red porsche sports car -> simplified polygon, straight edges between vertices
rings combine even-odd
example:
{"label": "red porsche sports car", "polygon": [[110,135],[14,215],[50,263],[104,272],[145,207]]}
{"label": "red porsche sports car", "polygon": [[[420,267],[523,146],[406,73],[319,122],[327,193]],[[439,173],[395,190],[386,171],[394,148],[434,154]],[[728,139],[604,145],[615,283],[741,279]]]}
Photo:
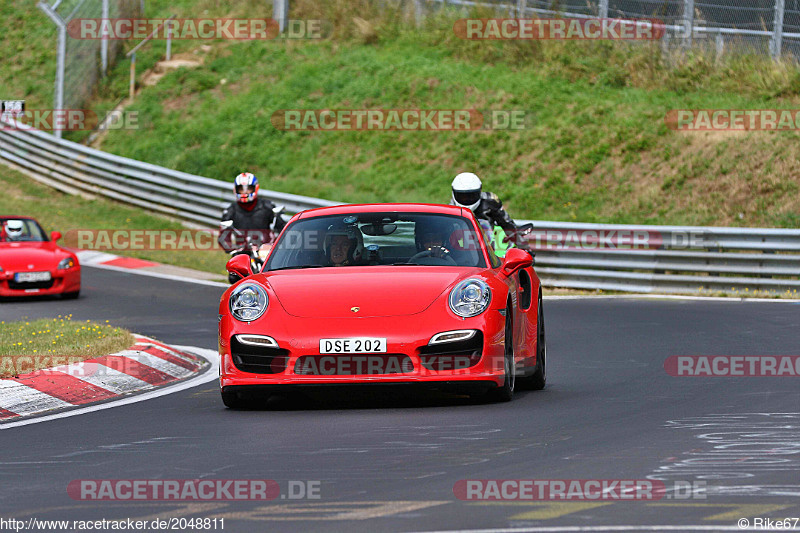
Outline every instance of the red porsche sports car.
{"label": "red porsche sports car", "polygon": [[418,383],[436,388],[459,389],[501,401],[511,400],[516,385],[542,390],[546,381],[546,346],[540,282],[528,253],[512,247],[501,261],[492,251],[490,241],[471,212],[456,206],[412,204],[337,205],[296,214],[283,230],[260,273],[251,273],[248,256],[236,256],[228,262],[228,270],[244,278],[222,294],[219,311],[220,384],[224,404],[235,408],[295,385],[378,384]]}
{"label": "red porsche sports car", "polygon": [[0,216],[0,298],[6,297],[59,294],[66,298],[78,298],[81,287],[81,273],[77,255],[58,246],[55,242],[62,237],[56,230],[49,237],[34,218]]}

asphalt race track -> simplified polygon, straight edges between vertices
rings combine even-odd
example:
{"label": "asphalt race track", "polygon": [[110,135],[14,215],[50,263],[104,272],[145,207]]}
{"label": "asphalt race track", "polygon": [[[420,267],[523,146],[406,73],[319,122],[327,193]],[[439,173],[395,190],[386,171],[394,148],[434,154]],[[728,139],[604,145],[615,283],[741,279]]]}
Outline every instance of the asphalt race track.
{"label": "asphalt race track", "polygon": [[[224,519],[224,531],[423,531],[516,528],[527,531],[579,531],[591,527],[636,526],[627,531],[663,530],[664,525],[678,526],[673,530],[736,531],[738,519],[800,517],[800,382],[798,377],[725,378],[673,377],[664,372],[664,360],[671,355],[800,355],[800,304],[631,299],[547,300],[548,388],[539,392],[519,392],[511,404],[486,404],[438,392],[353,391],[345,396],[330,391],[274,398],[261,410],[231,411],[223,408],[215,382],[146,401],[67,418],[0,430],[0,517],[52,520],[144,520],[199,517]],[[0,304],[0,321],[73,314],[73,320],[105,320],[169,343],[215,349],[219,288],[85,267],[83,293],[79,301],[25,301]],[[459,480],[518,479],[559,480],[643,480],[651,476],[697,484],[695,493],[673,493],[659,501],[534,501],[468,502],[457,499],[452,488]],[[93,502],[72,500],[66,485],[79,479],[268,479],[278,481],[285,498],[269,502]],[[290,500],[289,483],[318,481],[318,499]]]}

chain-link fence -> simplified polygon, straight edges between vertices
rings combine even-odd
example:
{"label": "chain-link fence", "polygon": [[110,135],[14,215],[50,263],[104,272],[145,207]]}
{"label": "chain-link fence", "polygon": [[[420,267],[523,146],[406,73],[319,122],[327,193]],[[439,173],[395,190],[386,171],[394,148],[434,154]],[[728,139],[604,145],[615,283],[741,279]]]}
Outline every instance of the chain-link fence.
{"label": "chain-link fence", "polygon": [[719,54],[738,48],[753,52],[769,54],[776,58],[784,54],[800,57],[800,0],[413,0],[418,15],[424,16],[425,10],[446,5],[468,8],[475,6],[494,7],[499,13],[512,14],[519,17],[539,16],[622,18],[628,19],[643,18],[658,19],[667,26],[663,42],[665,47],[709,46]]}
{"label": "chain-link fence", "polygon": [[[71,37],[66,30],[70,21],[82,19],[132,18],[141,16],[143,5],[142,0],[56,0],[51,3],[39,2],[38,6],[56,25],[58,34],[57,51],[57,62],[54,103],[54,109],[79,109],[89,102],[99,78],[105,74],[121,50],[122,41],[109,39],[81,39]],[[61,131],[55,129],[55,134],[60,137]]]}

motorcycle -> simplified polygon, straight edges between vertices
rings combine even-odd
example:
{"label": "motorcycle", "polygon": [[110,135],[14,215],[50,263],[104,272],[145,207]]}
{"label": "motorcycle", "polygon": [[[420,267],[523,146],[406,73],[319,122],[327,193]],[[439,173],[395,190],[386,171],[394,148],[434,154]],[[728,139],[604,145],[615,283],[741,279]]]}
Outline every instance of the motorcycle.
{"label": "motorcycle", "polygon": [[533,224],[529,223],[521,225],[517,225],[514,231],[507,235],[505,230],[499,226],[492,226],[490,222],[482,219],[479,222],[489,238],[491,246],[498,257],[504,257],[508,249],[512,247],[516,247],[528,252],[533,257],[535,257],[534,251],[529,248],[528,243],[524,236],[530,233],[533,229]]}
{"label": "motorcycle", "polygon": [[[227,251],[231,257],[238,255],[245,254],[249,256],[250,260],[251,271],[255,273],[260,272],[279,232],[271,229],[263,230],[241,230],[234,228],[232,219],[220,222],[220,235],[218,241],[223,249]],[[285,224],[281,217],[285,206],[279,206],[273,209],[274,217],[274,226],[282,228]],[[228,273],[228,281],[232,284],[243,278],[234,273]]]}

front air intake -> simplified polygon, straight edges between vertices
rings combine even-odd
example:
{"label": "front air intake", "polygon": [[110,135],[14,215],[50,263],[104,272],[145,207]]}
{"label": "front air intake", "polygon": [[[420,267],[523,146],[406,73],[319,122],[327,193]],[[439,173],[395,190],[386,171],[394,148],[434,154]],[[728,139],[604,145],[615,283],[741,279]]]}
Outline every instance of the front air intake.
{"label": "front air intake", "polygon": [[259,374],[279,374],[285,371],[289,357],[289,351],[281,348],[268,345],[260,345],[246,344],[241,342],[234,336],[231,340],[231,353],[233,362],[236,368],[244,372]]}

